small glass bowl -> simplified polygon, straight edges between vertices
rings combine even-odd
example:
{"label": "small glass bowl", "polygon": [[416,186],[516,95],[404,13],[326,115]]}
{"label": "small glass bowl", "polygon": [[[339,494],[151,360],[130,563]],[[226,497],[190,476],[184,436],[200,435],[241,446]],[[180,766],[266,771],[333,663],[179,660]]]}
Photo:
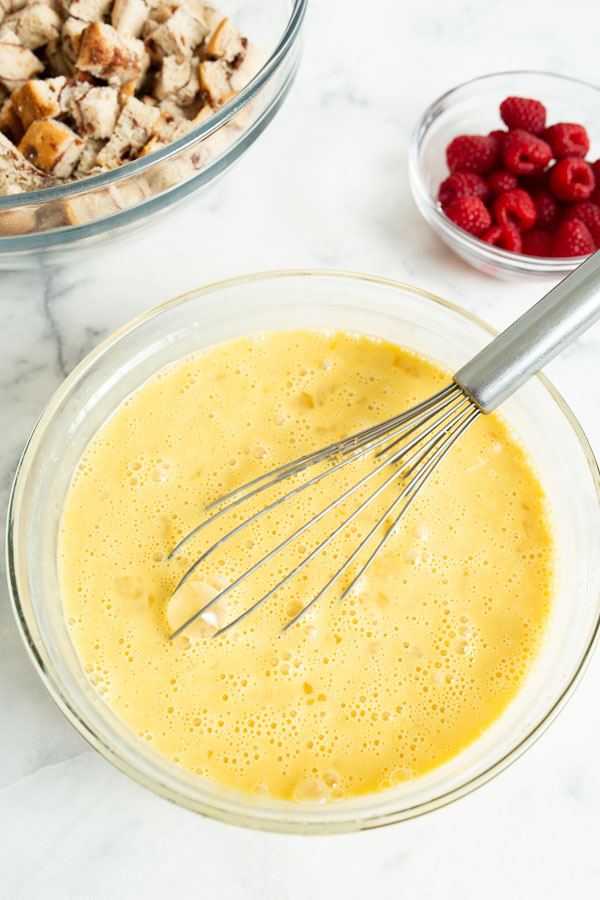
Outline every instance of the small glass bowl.
{"label": "small glass bowl", "polygon": [[110,171],[67,184],[9,196],[0,196],[0,269],[22,269],[37,264],[60,263],[96,249],[100,243],[128,236],[167,213],[178,203],[209,186],[247,150],[270,122],[287,96],[298,68],[301,48],[300,33],[308,0],[272,0],[267,4],[249,4],[244,0],[227,0],[227,13],[252,42],[266,53],[266,61],[254,78],[228,102],[201,124],[165,147]]}
{"label": "small glass bowl", "polygon": [[505,127],[500,119],[499,106],[506,97],[514,95],[538,99],[546,106],[548,125],[562,121],[579,122],[586,127],[590,140],[590,150],[587,159],[600,158],[600,89],[588,83],[550,73],[531,71],[515,71],[487,75],[467,82],[446,93],[429,106],[418,123],[412,137],[409,153],[409,181],[417,207],[428,223],[451,249],[467,262],[484,273],[500,278],[540,277],[555,278],[566,275],[580,264],[585,257],[559,258],[533,257],[514,253],[489,245],[464,231],[447,218],[437,201],[439,185],[448,175],[445,153],[448,143],[459,134],[487,134],[492,130]]}
{"label": "small glass bowl", "polygon": [[65,497],[78,462],[99,428],[131,393],[164,366],[210,345],[250,333],[317,326],[369,333],[414,348],[455,370],[488,343],[493,334],[489,327],[463,310],[419,289],[390,280],[338,272],[299,270],[239,277],[191,291],[145,313],[94,350],[61,385],[37,423],[19,465],[11,496],[7,533],[7,568],[13,605],[24,642],[46,688],[63,713],[84,738],[118,768],[150,790],[192,810],[238,825],[281,832],[332,833],[371,828],[419,815],[457,799],[493,777],[531,745],[560,710],[578,682],[597,638],[600,615],[600,520],[599,473],[593,454],[572,412],[544,377],[533,378],[502,406],[503,413],[522,438],[536,464],[555,513],[557,536],[562,558],[560,586],[546,643],[527,681],[499,719],[463,752],[420,778],[384,792],[325,805],[302,805],[233,791],[186,771],[158,753],[119,719],[93,687],[72,642],[63,609],[58,578],[57,543]]}

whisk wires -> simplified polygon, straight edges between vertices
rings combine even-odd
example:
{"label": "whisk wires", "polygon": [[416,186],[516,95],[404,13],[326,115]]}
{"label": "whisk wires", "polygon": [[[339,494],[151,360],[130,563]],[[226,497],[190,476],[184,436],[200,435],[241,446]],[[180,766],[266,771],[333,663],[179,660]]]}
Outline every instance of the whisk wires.
{"label": "whisk wires", "polygon": [[193,538],[217,519],[259,494],[320,464],[334,463],[288,491],[236,525],[205,550],[184,573],[175,590],[179,589],[208,557],[250,524],[351,463],[374,451],[375,467],[298,528],[222,590],[170,635],[171,640],[180,635],[216,604],[306,531],[363,488],[387,467],[392,466],[393,472],[299,563],[265,594],[230,622],[217,630],[213,637],[218,637],[239,624],[282,588],[319,554],[385,491],[396,481],[403,486],[399,494],[355,549],[323,587],[284,627],[284,631],[293,625],[344,575],[372,541],[385,523],[393,520],[340,598],[341,602],[356,587],[397,528],[412,503],[450,449],[481,412],[456,383],[452,383],[427,399],[400,414],[261,475],[209,504],[206,512],[224,504],[184,537],[168,556],[170,560]]}

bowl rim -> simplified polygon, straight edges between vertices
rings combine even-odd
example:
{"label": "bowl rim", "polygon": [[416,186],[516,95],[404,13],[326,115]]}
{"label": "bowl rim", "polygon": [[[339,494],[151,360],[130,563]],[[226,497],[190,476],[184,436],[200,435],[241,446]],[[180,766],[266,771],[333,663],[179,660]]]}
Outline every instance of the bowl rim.
{"label": "bowl rim", "polygon": [[[338,269],[299,268],[257,272],[216,281],[182,293],[155,306],[131,320],[104,340],[81,360],[55,391],[34,426],[18,463],[9,498],[5,547],[9,595],[18,630],[39,677],[53,701],[84,740],[123,773],[154,793],[193,811],[225,822],[258,830],[308,834],[339,833],[364,830],[414,818],[452,803],[488,782],[520,757],[545,731],[568,702],[585,671],[600,638],[600,605],[596,611],[594,622],[568,682],[539,721],[531,725],[525,736],[498,759],[477,775],[429,800],[404,809],[392,811],[349,811],[341,816],[342,805],[313,808],[299,806],[300,815],[286,814],[260,809],[237,811],[213,798],[193,798],[190,792],[177,791],[155,774],[152,781],[139,763],[132,764],[125,754],[111,746],[79,714],[46,667],[29,625],[28,616],[20,600],[13,539],[19,514],[19,485],[29,477],[28,461],[45,429],[51,425],[55,411],[71,388],[93,365],[123,337],[169,308],[220,290],[268,280],[296,277],[316,277],[365,282],[416,295],[470,321],[494,338],[498,331],[469,311],[428,291],[394,279]],[[562,396],[546,376],[538,373],[537,377],[565,417],[581,447],[595,488],[595,505],[600,508],[600,470],[594,452],[578,420]],[[327,809],[336,810],[331,818],[327,819]]]}
{"label": "bowl rim", "polygon": [[454,242],[469,250],[485,261],[499,264],[502,268],[517,272],[527,271],[528,267],[536,266],[536,274],[546,274],[550,277],[573,269],[585,260],[588,256],[566,257],[538,257],[506,250],[487,244],[459,227],[447,217],[425,188],[419,158],[419,147],[438,108],[463,89],[495,78],[511,76],[537,76],[550,78],[582,86],[600,93],[600,86],[580,79],[540,69],[516,70],[498,71],[474,77],[458,84],[446,91],[429,104],[418,120],[410,137],[408,157],[409,179],[411,188],[416,205],[428,223],[432,217],[439,223],[440,230],[450,234]]}
{"label": "bowl rim", "polygon": [[[141,173],[187,149],[219,129],[236,115],[257,96],[291,49],[300,30],[309,0],[292,0],[292,11],[276,47],[255,76],[231,99],[204,121],[179,138],[140,159],[132,160],[114,169],[61,185],[0,197],[0,212],[34,204],[42,204],[48,201],[69,199],[80,194],[109,186],[129,176]],[[0,247],[4,240],[10,240],[12,236],[0,237]]]}

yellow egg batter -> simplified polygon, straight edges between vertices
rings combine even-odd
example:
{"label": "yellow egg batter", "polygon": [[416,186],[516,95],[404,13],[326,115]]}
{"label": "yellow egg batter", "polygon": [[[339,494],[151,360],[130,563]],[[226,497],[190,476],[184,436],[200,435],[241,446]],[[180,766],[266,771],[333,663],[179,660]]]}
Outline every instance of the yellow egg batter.
{"label": "yellow egg batter", "polygon": [[59,553],[62,592],[72,637],[87,672],[105,700],[132,730],[162,754],[200,776],[243,791],[306,802],[327,801],[382,790],[422,774],[458,753],[494,722],[522,685],[543,639],[552,604],[556,551],[548,505],[536,475],[517,439],[498,416],[482,416],[455,446],[357,590],[339,605],[338,596],[357,571],[357,566],[283,636],[280,627],[324,585],[394,497],[394,487],[371,512],[362,513],[316,560],[241,625],[216,640],[208,636],[265,593],[358,505],[349,501],[308,531],[183,635],[170,643],[169,633],[267,551],[373,466],[372,460],[354,463],[255,523],[212,555],[174,599],[169,599],[181,575],[208,545],[267,501],[264,495],[213,523],[170,562],[165,558],[180,539],[202,520],[204,506],[227,491],[280,464],[403,410],[448,383],[448,373],[417,354],[368,336],[321,330],[298,330],[243,338],[210,348],[161,372],[132,395],[103,426],[80,463],[65,504]]}

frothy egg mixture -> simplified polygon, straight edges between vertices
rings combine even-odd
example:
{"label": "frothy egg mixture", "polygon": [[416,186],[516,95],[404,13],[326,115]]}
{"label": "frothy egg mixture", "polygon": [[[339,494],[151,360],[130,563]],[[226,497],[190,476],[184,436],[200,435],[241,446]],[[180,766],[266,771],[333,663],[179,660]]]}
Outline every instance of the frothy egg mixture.
{"label": "frothy egg mixture", "polygon": [[174,642],[167,639],[172,630],[374,465],[371,459],[350,465],[251,525],[211,556],[171,600],[179,577],[209,544],[266,503],[263,495],[220,519],[169,562],[166,558],[179,539],[202,520],[204,506],[227,491],[295,457],[397,413],[447,384],[448,372],[415,353],[373,337],[330,331],[300,330],[248,337],[215,346],[164,370],[134,393],[107,421],[85,453],[70,488],[63,514],[59,558],[64,604],[75,646],[96,689],[133,732],[187,770],[231,788],[302,802],[330,801],[386,789],[425,773],[461,751],[497,719],[523,683],[541,645],[552,607],[556,553],[548,504],[537,477],[517,439],[498,416],[482,416],[453,449],[362,582],[341,605],[337,599],[366,556],[299,623],[281,636],[281,626],[318,592],[398,493],[396,487],[383,493],[380,504],[362,514],[281,591],[235,629],[212,641],[208,636],[272,587],[346,517],[367,494],[362,490],[295,541]]}

